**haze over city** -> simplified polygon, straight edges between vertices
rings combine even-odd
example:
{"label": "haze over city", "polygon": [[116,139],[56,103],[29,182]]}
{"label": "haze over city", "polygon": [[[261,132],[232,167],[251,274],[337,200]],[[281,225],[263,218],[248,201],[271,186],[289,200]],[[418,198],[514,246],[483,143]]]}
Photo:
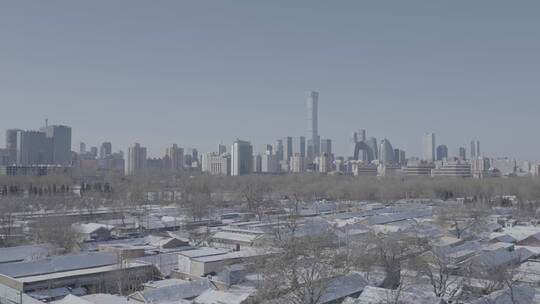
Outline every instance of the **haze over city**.
{"label": "haze over city", "polygon": [[[537,2],[475,1],[342,2],[308,1],[166,2],[158,4],[141,1],[108,1],[74,2],[13,1],[4,4],[0,13],[0,103],[5,110],[1,111],[0,130],[13,128],[40,129],[47,117],[51,123],[70,125],[73,129],[72,150],[77,151],[80,140],[95,146],[110,140],[116,149],[125,150],[136,141],[147,147],[149,156],[161,156],[166,146],[173,143],[212,152],[219,142],[229,146],[237,138],[249,140],[257,147],[283,137],[305,135],[304,108],[306,91],[319,91],[319,135],[332,140],[336,155],[349,155],[349,136],[355,129],[365,128],[370,136],[390,139],[393,145],[406,150],[409,156],[422,156],[422,133],[437,133],[437,143],[447,144],[450,155],[457,156],[458,146],[468,147],[471,139],[480,138],[484,154],[538,161],[537,121],[540,43],[536,37],[539,26]],[[2,131],[0,142],[6,142]]]}

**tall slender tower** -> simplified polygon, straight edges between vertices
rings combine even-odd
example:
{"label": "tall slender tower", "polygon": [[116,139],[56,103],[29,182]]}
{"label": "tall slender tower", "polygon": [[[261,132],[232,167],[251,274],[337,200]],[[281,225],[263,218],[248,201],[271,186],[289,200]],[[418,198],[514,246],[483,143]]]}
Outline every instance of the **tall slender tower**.
{"label": "tall slender tower", "polygon": [[320,151],[320,142],[318,132],[318,102],[319,92],[312,91],[307,93],[306,110],[306,126],[307,148],[307,155],[309,160],[313,161],[315,157],[319,155]]}
{"label": "tall slender tower", "polygon": [[423,137],[423,159],[429,162],[433,162],[436,158],[435,149],[436,145],[435,144],[435,134],[433,133],[425,133]]}

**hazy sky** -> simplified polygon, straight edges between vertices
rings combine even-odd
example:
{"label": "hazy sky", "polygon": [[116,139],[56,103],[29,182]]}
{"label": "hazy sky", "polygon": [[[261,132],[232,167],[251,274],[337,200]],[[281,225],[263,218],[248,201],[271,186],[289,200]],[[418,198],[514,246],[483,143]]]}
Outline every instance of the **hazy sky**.
{"label": "hazy sky", "polygon": [[123,149],[136,141],[148,147],[150,156],[162,155],[168,143],[197,147],[201,151],[214,151],[219,141],[228,145],[237,137],[253,141],[257,151],[261,144],[286,136],[299,136],[305,133],[304,113],[305,93],[310,90],[319,90],[319,131],[322,137],[333,138],[335,152],[345,154],[350,133],[357,128],[367,128],[368,136],[387,137],[395,147],[404,148],[409,154],[421,154],[421,135],[427,131],[436,132],[438,143],[448,144],[451,155],[474,138],[480,139],[484,155],[539,160],[538,119],[540,112],[540,2],[484,0],[420,1],[324,1],[258,0],[230,1],[143,1],[133,0],[73,1],[2,1],[0,9],[0,141],[4,142],[5,128],[37,129],[47,117],[51,123],[73,126],[73,145],[76,150],[81,139],[89,146],[112,140],[114,150]]}

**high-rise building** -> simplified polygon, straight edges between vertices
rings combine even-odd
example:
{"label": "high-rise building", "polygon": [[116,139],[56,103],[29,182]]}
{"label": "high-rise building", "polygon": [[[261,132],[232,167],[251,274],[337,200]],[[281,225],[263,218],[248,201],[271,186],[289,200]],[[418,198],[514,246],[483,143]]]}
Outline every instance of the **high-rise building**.
{"label": "high-rise building", "polygon": [[263,153],[263,154],[267,152],[273,153],[273,146],[270,144],[263,144],[261,147],[261,153]]}
{"label": "high-rise building", "polygon": [[435,134],[433,133],[425,133],[423,136],[423,160],[430,162],[433,162],[435,159]]}
{"label": "high-rise building", "polygon": [[477,158],[481,157],[480,148],[480,141],[478,140],[472,140],[471,143],[471,149],[470,154],[471,158]]}
{"label": "high-rise building", "polygon": [[252,172],[255,173],[261,173],[262,171],[262,158],[261,154],[257,154],[253,156],[253,168]]}
{"label": "high-rise building", "polygon": [[[315,156],[319,154],[320,150],[319,145],[320,145],[318,131],[318,101],[319,93],[312,91],[307,93],[306,110],[306,127],[307,149],[307,157],[309,161],[313,161]],[[306,154],[303,155],[306,156]]]}
{"label": "high-rise building", "polygon": [[17,132],[17,137],[16,141],[17,145],[16,154],[16,164],[21,165],[32,165],[53,164],[53,143],[52,138],[46,136],[45,132],[37,131],[23,131],[21,130]]}
{"label": "high-rise building", "polygon": [[216,175],[227,176],[231,175],[231,158],[229,154],[225,153],[202,153],[202,164],[201,168],[202,172],[207,172],[212,175]]}
{"label": "high-rise building", "polygon": [[237,176],[252,173],[253,171],[253,148],[250,142],[240,140],[236,140],[233,144],[231,148],[231,176]]}
{"label": "high-rise building", "polygon": [[6,143],[5,147],[7,152],[8,163],[13,164],[17,163],[17,147],[18,145],[17,140],[18,136],[18,132],[19,132],[23,131],[19,129],[8,129],[6,132]]}
{"label": "high-rise building", "polygon": [[320,152],[322,153],[316,158],[316,167],[318,172],[321,173],[327,173],[332,171],[333,169],[333,160],[332,155],[324,152]]}
{"label": "high-rise building", "polygon": [[461,160],[467,160],[466,152],[466,148],[464,147],[460,147],[458,151],[460,161]]}
{"label": "high-rise building", "polygon": [[52,156],[53,164],[64,165],[71,165],[72,159],[71,145],[72,135],[72,131],[70,127],[61,125],[53,125],[49,126],[45,126],[40,130],[45,133],[46,137],[52,139]]}
{"label": "high-rise building", "polygon": [[288,162],[293,155],[293,138],[291,137],[285,137],[282,142],[283,142],[283,160]]}
{"label": "high-rise building", "polygon": [[93,145],[90,149],[90,153],[95,159],[98,155],[98,148],[94,146]]}
{"label": "high-rise building", "polygon": [[138,142],[133,146],[128,148],[127,159],[127,164],[125,167],[126,171],[126,175],[130,175],[135,173],[147,167],[147,151],[145,147],[142,147]]}
{"label": "high-rise building", "polygon": [[267,152],[261,155],[261,172],[264,173],[275,173],[279,171],[279,164],[278,160],[277,155],[273,154],[268,151]]}
{"label": "high-rise building", "polygon": [[299,154],[296,154],[292,156],[290,160],[290,171],[294,173],[301,173],[306,171],[305,158],[303,155]]}
{"label": "high-rise building", "polygon": [[325,153],[329,155],[332,155],[332,140],[330,139],[321,139],[320,144],[320,150],[321,154]]}
{"label": "high-rise building", "polygon": [[218,147],[218,154],[223,154],[227,152],[226,146],[221,144],[219,144]]}
{"label": "high-rise building", "polygon": [[436,151],[436,156],[437,154],[436,160],[440,161],[444,160],[448,158],[448,149],[446,145],[438,145]]}
{"label": "high-rise building", "polygon": [[389,140],[385,139],[381,140],[380,149],[379,161],[380,163],[385,164],[393,163],[395,162],[394,155],[394,150]]}
{"label": "high-rise building", "polygon": [[394,162],[397,164],[402,165],[406,165],[406,158],[405,151],[400,149],[394,149]]}
{"label": "high-rise building", "polygon": [[171,170],[172,171],[182,171],[184,167],[184,149],[179,147],[178,146],[177,144],[173,144],[173,145],[166,148],[165,159],[165,167]]}
{"label": "high-rise building", "polygon": [[294,155],[298,154],[304,157],[306,156],[306,144],[304,135],[299,137],[294,137],[292,140],[292,153],[293,157]]}
{"label": "high-rise building", "polygon": [[86,153],[86,144],[84,142],[80,142],[79,147],[79,153],[82,154]]}
{"label": "high-rise building", "polygon": [[283,141],[278,139],[279,140],[276,140],[273,146],[273,151],[277,158],[278,162],[283,160],[284,156],[284,150]]}
{"label": "high-rise building", "polygon": [[[366,141],[366,145],[371,149],[374,159],[379,159],[379,151],[378,147],[377,140],[375,137],[371,137]],[[370,161],[372,160],[367,160]]]}
{"label": "high-rise building", "polygon": [[100,148],[100,158],[102,159],[110,157],[112,154],[112,144],[109,142],[103,142]]}

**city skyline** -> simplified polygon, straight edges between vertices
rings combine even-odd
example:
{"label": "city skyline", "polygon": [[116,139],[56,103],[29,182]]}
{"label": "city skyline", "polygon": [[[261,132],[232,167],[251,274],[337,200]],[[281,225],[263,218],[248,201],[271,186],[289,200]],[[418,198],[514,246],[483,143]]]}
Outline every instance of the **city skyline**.
{"label": "city skyline", "polygon": [[[379,3],[358,4],[342,7],[324,3],[298,2],[286,10],[274,3],[226,4],[204,2],[151,6],[139,1],[121,2],[107,5],[107,15],[97,2],[82,4],[46,5],[31,1],[18,1],[5,6],[0,15],[0,35],[10,42],[4,46],[0,64],[5,72],[0,75],[0,104],[11,111],[1,111],[0,128],[40,129],[45,118],[74,128],[72,150],[81,140],[96,147],[106,140],[123,150],[137,141],[148,147],[150,156],[160,155],[168,145],[193,146],[203,151],[214,151],[216,143],[230,144],[236,137],[251,140],[254,144],[271,143],[277,138],[305,135],[304,110],[305,91],[319,91],[319,134],[332,140],[336,154],[345,155],[350,148],[348,136],[352,131],[362,127],[379,140],[386,138],[410,155],[421,155],[421,133],[428,131],[437,134],[438,141],[448,146],[450,155],[456,155],[458,147],[468,147],[472,138],[481,139],[483,153],[493,156],[508,156],[523,160],[539,161],[540,144],[534,141],[537,114],[540,110],[537,94],[540,43],[532,38],[538,21],[534,13],[540,5],[520,6],[494,1],[438,3],[419,6],[397,2],[391,12]],[[504,123],[494,125],[492,117],[499,117]],[[322,18],[328,21],[323,24],[315,21]],[[5,142],[4,134],[0,132],[0,141]]]}

